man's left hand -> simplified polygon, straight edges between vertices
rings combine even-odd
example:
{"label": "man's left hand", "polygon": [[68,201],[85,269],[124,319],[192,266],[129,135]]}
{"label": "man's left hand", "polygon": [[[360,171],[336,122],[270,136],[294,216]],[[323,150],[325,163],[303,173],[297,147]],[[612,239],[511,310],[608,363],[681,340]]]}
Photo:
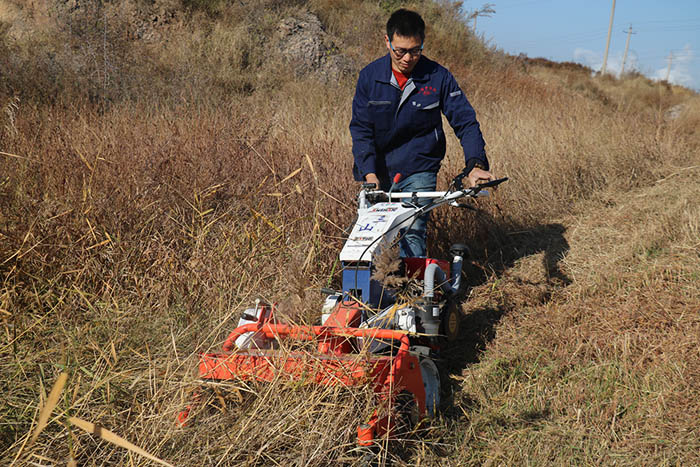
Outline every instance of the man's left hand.
{"label": "man's left hand", "polygon": [[470,187],[473,187],[480,183],[488,182],[495,179],[494,175],[488,171],[475,167],[470,172],[468,176],[469,183]]}

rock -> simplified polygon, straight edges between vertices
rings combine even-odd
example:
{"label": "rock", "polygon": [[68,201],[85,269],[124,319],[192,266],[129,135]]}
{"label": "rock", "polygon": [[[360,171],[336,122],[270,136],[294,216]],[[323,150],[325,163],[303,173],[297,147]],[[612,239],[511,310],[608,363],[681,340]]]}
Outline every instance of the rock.
{"label": "rock", "polygon": [[685,104],[677,104],[669,109],[665,114],[664,116],[665,120],[670,121],[677,119],[683,112],[685,108]]}
{"label": "rock", "polygon": [[276,36],[277,49],[284,62],[291,66],[296,76],[303,76],[314,72],[324,81],[336,80],[352,70],[352,61],[340,53],[330,37],[323,29],[321,22],[314,14],[306,13],[283,19],[279,24]]}

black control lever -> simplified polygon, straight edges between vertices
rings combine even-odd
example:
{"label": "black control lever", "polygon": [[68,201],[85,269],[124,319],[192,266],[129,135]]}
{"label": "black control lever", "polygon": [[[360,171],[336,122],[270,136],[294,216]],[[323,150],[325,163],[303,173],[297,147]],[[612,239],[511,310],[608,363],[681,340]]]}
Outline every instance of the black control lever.
{"label": "black control lever", "polygon": [[456,192],[457,191],[463,190],[463,179],[468,176],[468,173],[466,167],[464,170],[453,179],[452,183]]}
{"label": "black control lever", "polygon": [[[469,174],[466,168],[461,172],[452,181],[455,191],[459,191],[464,189],[463,181]],[[485,188],[494,187],[508,180],[508,177],[503,178],[494,180],[472,187],[475,190]]]}
{"label": "black control lever", "polygon": [[493,187],[497,186],[502,183],[508,180],[508,177],[505,177],[498,179],[487,182],[482,184],[478,184],[475,188],[479,189]]}

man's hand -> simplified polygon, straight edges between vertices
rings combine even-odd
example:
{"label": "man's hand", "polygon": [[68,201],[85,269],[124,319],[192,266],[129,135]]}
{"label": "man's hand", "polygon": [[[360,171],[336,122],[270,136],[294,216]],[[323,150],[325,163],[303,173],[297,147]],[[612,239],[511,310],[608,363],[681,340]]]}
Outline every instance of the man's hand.
{"label": "man's hand", "polygon": [[469,183],[470,187],[473,187],[480,183],[490,181],[495,179],[494,175],[488,171],[475,167],[470,172],[468,176]]}
{"label": "man's hand", "polygon": [[368,183],[374,183],[377,189],[381,188],[380,187],[380,184],[378,178],[375,173],[370,173],[366,175],[365,176],[365,181]]}

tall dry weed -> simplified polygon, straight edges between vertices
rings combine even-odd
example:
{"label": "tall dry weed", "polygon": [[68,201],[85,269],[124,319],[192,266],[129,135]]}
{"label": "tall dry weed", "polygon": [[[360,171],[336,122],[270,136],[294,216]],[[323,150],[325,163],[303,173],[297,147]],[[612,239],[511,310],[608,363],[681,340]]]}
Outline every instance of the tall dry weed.
{"label": "tall dry weed", "polygon": [[[482,362],[463,372],[464,398],[460,403],[471,409],[470,428],[459,457],[465,462],[480,459],[488,452],[503,463],[520,463],[528,459],[545,457],[559,461],[614,463],[616,459],[633,457],[641,463],[662,463],[674,459],[696,462],[698,442],[692,435],[697,409],[698,354],[694,343],[698,329],[698,271],[697,194],[693,170],[679,172],[655,184],[627,194],[619,192],[609,193],[605,204],[598,202],[572,219],[567,237],[570,248],[563,263],[572,283],[565,289],[550,290],[551,298],[542,303],[537,299],[518,303],[498,327],[498,337],[482,357]],[[523,282],[547,284],[534,256],[522,260],[496,283],[480,289],[475,295],[480,307],[508,307],[524,293]]]}

